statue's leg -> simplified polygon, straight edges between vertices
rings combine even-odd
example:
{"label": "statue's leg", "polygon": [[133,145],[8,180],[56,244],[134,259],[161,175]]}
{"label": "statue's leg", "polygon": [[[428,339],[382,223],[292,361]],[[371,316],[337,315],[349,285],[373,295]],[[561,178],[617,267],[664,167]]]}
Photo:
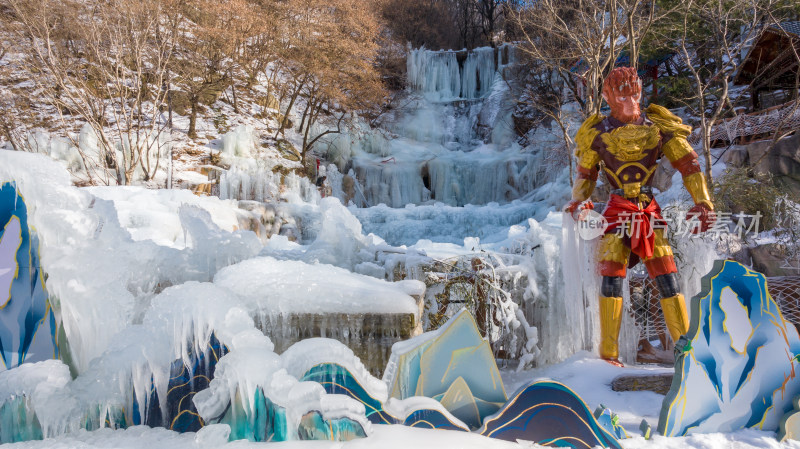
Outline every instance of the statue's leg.
{"label": "statue's leg", "polygon": [[623,304],[622,291],[622,283],[625,276],[630,250],[616,234],[607,234],[602,238],[598,248],[598,258],[599,270],[602,276],[601,293],[599,301],[601,340],[599,351],[602,358],[615,365],[622,366],[618,359],[619,355],[618,342],[620,330]]}
{"label": "statue's leg", "polygon": [[683,295],[679,293],[675,265],[672,250],[663,234],[663,230],[657,229],[655,235],[654,256],[644,261],[646,267],[651,278],[655,279],[656,283],[661,295],[661,305],[667,327],[673,340],[677,342],[680,336],[687,333],[689,326],[688,316]]}

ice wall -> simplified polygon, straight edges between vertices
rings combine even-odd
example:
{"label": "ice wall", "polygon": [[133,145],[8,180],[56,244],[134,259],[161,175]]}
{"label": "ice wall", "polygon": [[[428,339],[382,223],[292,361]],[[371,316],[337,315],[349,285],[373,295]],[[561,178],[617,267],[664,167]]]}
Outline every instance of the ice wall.
{"label": "ice wall", "polygon": [[350,211],[361,221],[365,233],[372,233],[382,236],[390,245],[414,245],[421,239],[462,245],[466,237],[477,237],[483,241],[496,241],[493,237],[499,236],[503,239],[511,226],[521,223],[532,217],[543,219],[547,214],[549,205],[536,201],[515,201],[508,204],[491,204],[483,206],[472,206],[456,207],[438,203],[434,205],[409,206],[402,208],[391,208],[384,205],[362,209],[350,207]]}
{"label": "ice wall", "polygon": [[308,202],[315,203],[319,201],[320,194],[313,181],[299,175],[293,172],[285,173],[275,170],[273,165],[265,161],[254,159],[241,158],[235,160],[230,168],[222,173],[220,184],[220,199],[251,200],[262,202],[273,202],[284,201],[297,203]]}
{"label": "ice wall", "polygon": [[[88,369],[91,361],[105,351],[115,335],[140,318],[156,291],[188,281],[208,281],[222,267],[255,255],[262,246],[253,232],[236,231],[221,201],[215,198],[197,198],[186,192],[186,199],[177,193],[148,193],[145,189],[131,187],[110,192],[102,189],[79,189],[71,186],[69,174],[61,165],[45,156],[22,152],[0,151],[0,178],[14,180],[26,201],[30,223],[37,230],[41,244],[41,264],[47,275],[46,283],[57,319],[63,326],[69,345],[69,365],[76,374]],[[109,199],[93,195],[93,191]]]}
{"label": "ice wall", "polygon": [[[434,154],[418,151],[412,144],[399,149],[390,160],[367,157],[359,157],[352,160],[353,169],[367,203],[372,206],[382,204],[397,208],[410,204],[420,204],[432,201],[458,206],[469,204],[480,205],[492,202],[505,203],[521,198],[543,184],[547,179],[541,173],[542,153],[528,152],[516,145],[501,152],[490,146],[470,152],[441,150]],[[400,146],[402,141],[394,144]]]}
{"label": "ice wall", "polygon": [[[363,197],[357,196],[351,200],[358,206],[387,205],[394,208],[434,201],[456,206],[468,204],[505,203],[522,197],[545,181],[540,175],[541,152],[533,148],[524,149],[515,143],[516,137],[511,116],[515,102],[510,78],[503,75],[514,62],[514,46],[505,45],[499,48],[480,48],[469,51],[430,51],[423,48],[409,51],[408,60],[409,89],[395,100],[392,108],[371,124],[356,119],[342,134],[324,136],[317,145],[343,174],[352,170]],[[344,200],[341,189],[336,186],[333,190]]]}
{"label": "ice wall", "polygon": [[408,81],[411,87],[421,92],[428,98],[434,101],[451,101],[457,99],[475,99],[485,96],[489,91],[494,80],[496,71],[502,67],[503,62],[508,63],[508,56],[504,62],[503,56],[508,54],[508,48],[514,48],[507,45],[498,49],[487,47],[479,48],[469,51],[432,51],[422,48],[410,50],[407,62]]}

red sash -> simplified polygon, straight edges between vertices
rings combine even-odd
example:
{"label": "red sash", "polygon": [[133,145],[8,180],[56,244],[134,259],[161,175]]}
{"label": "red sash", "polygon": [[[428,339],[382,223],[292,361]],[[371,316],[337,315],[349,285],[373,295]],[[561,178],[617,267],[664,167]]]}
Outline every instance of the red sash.
{"label": "red sash", "polygon": [[624,236],[629,234],[631,251],[642,259],[652,258],[654,251],[654,242],[655,238],[653,225],[654,221],[659,221],[663,220],[660,207],[654,199],[642,210],[638,205],[620,196],[612,194],[603,215],[609,223],[606,233],[610,233],[616,230],[620,225],[634,226],[625,230]]}

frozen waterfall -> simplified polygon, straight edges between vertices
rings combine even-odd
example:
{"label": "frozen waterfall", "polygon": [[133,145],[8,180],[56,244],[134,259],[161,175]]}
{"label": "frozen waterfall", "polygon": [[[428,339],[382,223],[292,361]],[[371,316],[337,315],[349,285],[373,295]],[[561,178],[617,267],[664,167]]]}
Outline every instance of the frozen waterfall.
{"label": "frozen waterfall", "polygon": [[489,47],[478,48],[471,51],[431,51],[423,48],[411,50],[407,60],[408,81],[412,88],[423,93],[428,98],[435,101],[449,101],[461,99],[469,100],[483,97],[488,94],[494,81],[496,72],[506,65],[513,62],[513,53],[514,47],[510,45],[504,45],[497,49]]}
{"label": "frozen waterfall", "polygon": [[[494,202],[505,204],[520,199],[544,183],[541,152],[519,146],[513,125],[512,112],[515,104],[513,80],[507,76],[515,61],[513,45],[505,45],[498,48],[480,48],[469,51],[431,51],[424,48],[409,50],[407,64],[409,85],[394,108],[381,117],[376,128],[371,128],[362,122],[353,125],[347,132],[325,139],[328,159],[336,163],[341,173],[353,172],[349,181],[356,185],[357,193],[341,199],[345,202],[352,200],[358,208],[383,204],[393,208],[434,203],[443,203],[451,206],[482,205]],[[334,186],[334,192],[344,192],[338,186]]]}

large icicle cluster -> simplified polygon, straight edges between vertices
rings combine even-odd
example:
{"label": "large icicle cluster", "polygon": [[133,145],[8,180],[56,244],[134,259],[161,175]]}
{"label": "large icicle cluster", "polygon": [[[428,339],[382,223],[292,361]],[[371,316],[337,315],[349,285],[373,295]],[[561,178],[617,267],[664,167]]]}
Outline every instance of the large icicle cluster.
{"label": "large icicle cluster", "polygon": [[499,48],[481,48],[469,51],[431,51],[423,49],[411,50],[408,57],[409,90],[397,101],[398,105],[379,119],[376,129],[359,118],[342,133],[323,137],[317,144],[342,173],[347,173],[356,190],[346,195],[338,178],[333,192],[344,202],[351,201],[358,206],[373,206],[383,204],[396,208],[411,204],[439,202],[455,206],[469,204],[506,203],[523,197],[547,180],[541,173],[542,153],[526,151],[517,144],[512,117],[515,102],[509,82],[503,75],[506,68],[514,63],[513,45]]}
{"label": "large icicle cluster", "polygon": [[487,95],[494,80],[495,73],[501,66],[504,47],[498,50],[488,47],[480,48],[469,51],[431,51],[423,48],[411,50],[407,61],[407,68],[409,83],[412,87],[424,93],[428,98],[438,101],[451,101],[457,99],[475,99]]}

